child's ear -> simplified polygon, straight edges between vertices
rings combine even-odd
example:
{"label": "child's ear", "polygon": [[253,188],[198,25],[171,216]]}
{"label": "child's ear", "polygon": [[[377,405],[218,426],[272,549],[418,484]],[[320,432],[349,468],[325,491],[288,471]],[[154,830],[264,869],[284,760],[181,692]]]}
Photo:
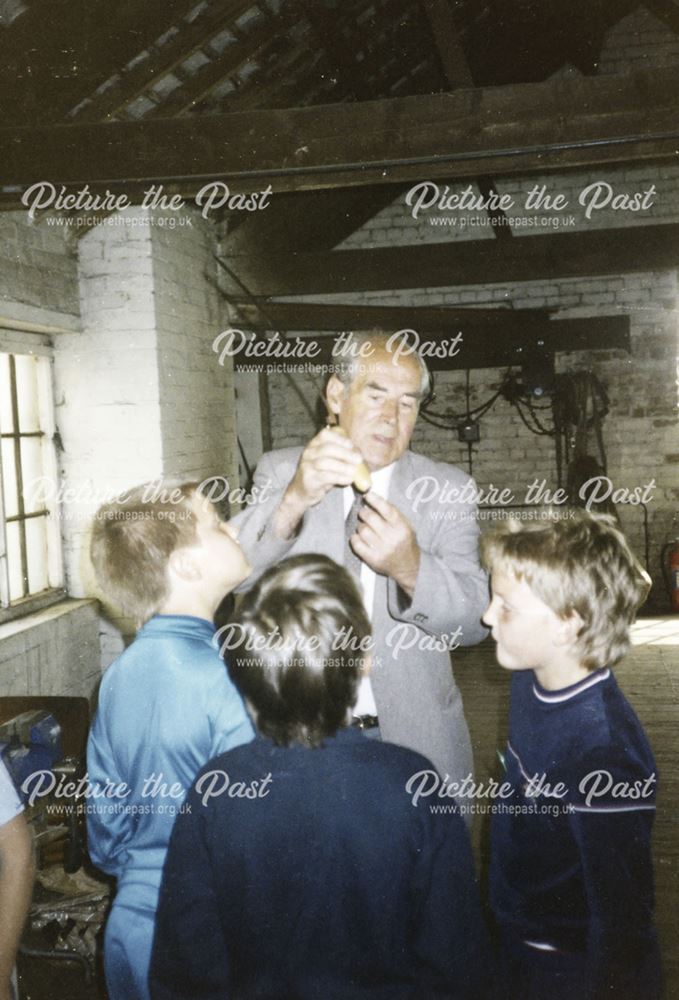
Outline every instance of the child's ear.
{"label": "child's ear", "polygon": [[168,568],[170,573],[179,579],[187,582],[191,582],[201,579],[200,567],[192,552],[189,548],[180,548],[173,551],[170,555],[168,562]]}
{"label": "child's ear", "polygon": [[568,616],[560,620],[558,628],[557,637],[559,644],[569,646],[574,644],[584,624],[583,620],[575,610],[572,610]]}

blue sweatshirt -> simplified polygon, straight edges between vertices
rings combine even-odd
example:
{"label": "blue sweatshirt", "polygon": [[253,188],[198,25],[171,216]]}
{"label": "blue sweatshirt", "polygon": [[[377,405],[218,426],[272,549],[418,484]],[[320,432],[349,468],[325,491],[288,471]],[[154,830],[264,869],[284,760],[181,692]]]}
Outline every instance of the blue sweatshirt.
{"label": "blue sweatshirt", "polygon": [[175,817],[197,772],[211,756],[253,739],[254,732],[241,698],[230,680],[215,643],[213,623],[192,616],[155,616],[142,627],[131,646],[108,668],[101,683],[97,713],[89,736],[87,754],[89,785],[119,789],[124,783],[129,793],[91,799],[88,805],[88,845],[92,860],[100,869],[118,878],[117,904],[155,911],[163,863]]}
{"label": "blue sweatshirt", "polygon": [[609,669],[601,669],[568,688],[551,692],[541,687],[532,671],[519,671],[512,679],[509,732],[505,763],[513,797],[497,806],[492,825],[491,904],[499,924],[512,935],[543,951],[554,950],[586,954],[591,996],[637,997],[635,978],[654,948],[651,830],[655,812],[656,765],[644,731]]}

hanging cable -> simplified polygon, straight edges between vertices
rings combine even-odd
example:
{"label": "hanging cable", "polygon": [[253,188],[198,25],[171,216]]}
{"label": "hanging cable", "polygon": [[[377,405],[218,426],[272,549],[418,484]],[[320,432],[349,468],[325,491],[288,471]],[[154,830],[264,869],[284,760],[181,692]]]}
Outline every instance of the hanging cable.
{"label": "hanging cable", "polygon": [[[466,412],[457,414],[451,413],[437,413],[432,411],[427,408],[421,408],[420,412],[426,420],[426,415],[442,420],[458,421],[470,417],[478,418],[490,409],[502,392],[502,387],[495,394],[483,403],[473,409]],[[453,425],[450,429],[454,429]]]}
{"label": "hanging cable", "polygon": [[[278,328],[259,301],[254,297],[248,288],[229,266],[215,254],[214,258],[218,264],[241,288],[250,302],[255,306],[274,332]],[[316,414],[309,404],[306,397],[289,372],[283,371],[284,375],[295,391],[310,419],[314,428],[318,422]],[[323,390],[314,374],[308,374],[322,398]],[[228,296],[222,292],[225,298],[230,301]]]}

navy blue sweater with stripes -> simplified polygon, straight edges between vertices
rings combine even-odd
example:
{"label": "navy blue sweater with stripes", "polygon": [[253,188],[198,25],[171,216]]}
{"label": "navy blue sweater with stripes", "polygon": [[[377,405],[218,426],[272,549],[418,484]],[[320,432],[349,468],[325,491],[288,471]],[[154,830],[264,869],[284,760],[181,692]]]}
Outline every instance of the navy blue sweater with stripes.
{"label": "navy blue sweater with stripes", "polygon": [[643,728],[609,669],[599,670],[568,688],[550,692],[540,686],[532,670],[519,671],[512,679],[509,736],[504,765],[514,794],[496,806],[492,829],[491,904],[502,929],[539,949],[586,953],[594,996],[631,982],[654,945],[651,835],[657,786],[655,761]]}

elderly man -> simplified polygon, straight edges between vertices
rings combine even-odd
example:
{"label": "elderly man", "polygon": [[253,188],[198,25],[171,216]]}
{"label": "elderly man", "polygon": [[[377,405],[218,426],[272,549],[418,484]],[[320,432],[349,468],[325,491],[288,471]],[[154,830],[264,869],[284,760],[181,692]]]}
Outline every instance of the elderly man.
{"label": "elderly man", "polygon": [[[262,571],[288,554],[319,551],[346,565],[360,579],[366,608],[372,621],[374,645],[371,675],[362,682],[354,712],[355,724],[367,729],[378,725],[381,738],[418,751],[433,761],[445,783],[462,781],[473,769],[470,741],[460,696],[451,671],[450,649],[479,642],[486,634],[479,618],[487,602],[487,580],[479,565],[473,482],[457,468],[408,451],[420,403],[429,386],[429,373],[419,355],[391,349],[387,336],[373,333],[356,342],[362,353],[330,378],[325,392],[329,421],[343,430],[344,435],[325,427],[303,448],[284,449],[263,455],[255,475],[258,496],[267,498],[238,515],[239,540],[254,570],[245,587],[251,586]],[[351,485],[360,462],[367,464],[373,480],[364,498]],[[337,636],[338,645],[352,638]]]}

